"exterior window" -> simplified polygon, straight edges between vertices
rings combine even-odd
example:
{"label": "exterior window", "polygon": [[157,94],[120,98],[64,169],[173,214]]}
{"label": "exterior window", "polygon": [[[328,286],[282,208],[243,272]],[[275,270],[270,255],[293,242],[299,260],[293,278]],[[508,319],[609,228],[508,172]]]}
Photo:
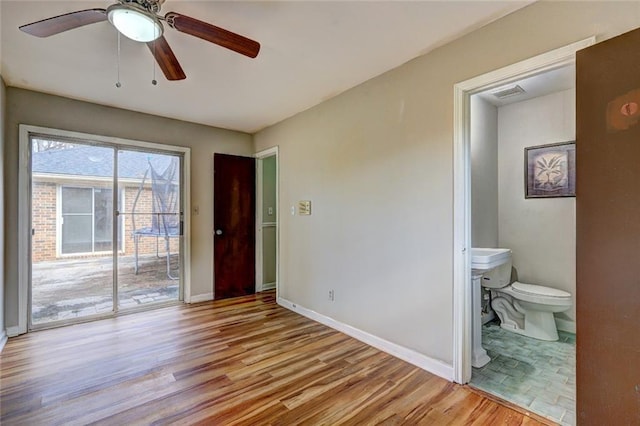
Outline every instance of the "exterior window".
{"label": "exterior window", "polygon": [[[61,190],[61,200],[62,228],[60,246],[62,254],[69,254],[103,252],[112,250],[113,223],[113,192],[111,188],[83,188],[63,186]],[[118,249],[122,250],[122,239],[119,240]]]}

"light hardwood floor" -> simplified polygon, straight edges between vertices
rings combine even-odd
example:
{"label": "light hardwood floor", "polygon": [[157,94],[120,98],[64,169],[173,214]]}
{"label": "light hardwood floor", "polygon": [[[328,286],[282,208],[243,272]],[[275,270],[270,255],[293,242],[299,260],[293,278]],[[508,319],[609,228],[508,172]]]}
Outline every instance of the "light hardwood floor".
{"label": "light hardwood floor", "polygon": [[34,425],[83,424],[125,425],[140,424],[283,425],[306,424],[331,425],[407,424],[454,425],[538,425],[537,421],[464,387],[446,381],[349,337],[278,306],[271,291],[254,296],[190,305],[183,305],[111,319],[37,332],[10,339],[0,356],[0,423]]}

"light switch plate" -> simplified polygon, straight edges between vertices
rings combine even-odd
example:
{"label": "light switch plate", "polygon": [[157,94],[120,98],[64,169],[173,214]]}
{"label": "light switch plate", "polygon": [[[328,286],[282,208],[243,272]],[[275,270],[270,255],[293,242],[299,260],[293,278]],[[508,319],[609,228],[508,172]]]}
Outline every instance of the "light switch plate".
{"label": "light switch plate", "polygon": [[303,200],[298,202],[298,211],[299,215],[311,215],[311,201],[309,200]]}

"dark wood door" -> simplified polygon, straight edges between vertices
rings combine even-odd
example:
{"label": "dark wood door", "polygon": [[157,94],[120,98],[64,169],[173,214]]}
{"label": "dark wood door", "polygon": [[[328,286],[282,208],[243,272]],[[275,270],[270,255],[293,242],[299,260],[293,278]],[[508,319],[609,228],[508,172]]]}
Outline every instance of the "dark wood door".
{"label": "dark wood door", "polygon": [[241,296],[255,293],[255,160],[252,158],[219,154],[214,154],[214,298],[218,299]]}
{"label": "dark wood door", "polygon": [[577,52],[576,92],[577,126],[576,130],[577,186],[577,420],[579,425],[640,425],[640,96],[640,30],[636,30]]}

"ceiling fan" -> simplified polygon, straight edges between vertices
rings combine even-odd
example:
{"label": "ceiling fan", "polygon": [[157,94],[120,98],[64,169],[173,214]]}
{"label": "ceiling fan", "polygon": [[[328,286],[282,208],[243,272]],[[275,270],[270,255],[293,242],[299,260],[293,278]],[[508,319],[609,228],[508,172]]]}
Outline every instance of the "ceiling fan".
{"label": "ceiling fan", "polygon": [[260,43],[243,36],[205,22],[174,12],[168,12],[164,16],[159,15],[161,7],[165,0],[118,0],[118,2],[104,9],[97,8],[76,11],[27,24],[18,28],[24,32],[39,37],[47,37],[83,26],[108,20],[120,33],[133,40],[146,43],[164,74],[168,80],[181,80],[187,77],[163,35],[164,30],[163,21],[170,27],[178,31],[194,36],[252,58],[258,55],[260,48]]}

